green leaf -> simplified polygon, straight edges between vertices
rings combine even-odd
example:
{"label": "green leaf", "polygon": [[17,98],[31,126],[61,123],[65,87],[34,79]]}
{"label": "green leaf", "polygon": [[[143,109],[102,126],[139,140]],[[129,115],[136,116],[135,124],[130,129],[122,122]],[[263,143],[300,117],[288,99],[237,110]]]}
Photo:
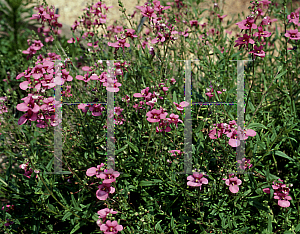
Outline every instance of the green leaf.
{"label": "green leaf", "polygon": [[56,212],[56,208],[51,204],[47,204],[47,205],[49,208],[51,210],[55,212]]}
{"label": "green leaf", "polygon": [[125,148],[127,148],[128,144],[126,145],[120,149],[119,149],[115,151],[115,155],[117,155],[121,152],[124,151]]}
{"label": "green leaf", "polygon": [[281,77],[282,76],[288,72],[286,71],[284,71],[282,72],[275,77],[275,79],[277,79]]}
{"label": "green leaf", "polygon": [[71,230],[70,234],[72,234],[76,232],[80,227],[80,223],[79,223]]}
{"label": "green leaf", "polygon": [[268,229],[267,229],[269,233],[273,233],[273,232],[272,229],[273,231],[272,222],[272,217],[270,214],[268,217]]}
{"label": "green leaf", "polygon": [[129,148],[132,148],[135,152],[139,152],[138,148],[130,142],[126,140],[125,142],[131,147]]}
{"label": "green leaf", "polygon": [[174,90],[173,95],[173,102],[174,102],[178,103],[177,98],[176,92]]}
{"label": "green leaf", "polygon": [[300,224],[298,224],[295,229],[295,233],[296,232],[300,231]]}
{"label": "green leaf", "polygon": [[157,230],[161,232],[163,231],[160,225],[160,224],[162,221],[161,219],[155,226],[155,230]]}
{"label": "green leaf", "polygon": [[254,129],[252,128],[256,129],[261,128],[267,129],[268,128],[263,125],[264,124],[256,123],[250,123],[247,128],[250,129]]}
{"label": "green leaf", "polygon": [[64,216],[63,215],[62,221],[69,220],[70,220],[70,218],[72,214],[71,212],[67,211]]}
{"label": "green leaf", "polygon": [[149,181],[143,180],[145,181],[140,181],[139,186],[153,186],[157,184],[157,183],[161,183],[162,181],[161,180],[157,180]]}
{"label": "green leaf", "polygon": [[295,161],[293,160],[295,159],[291,158],[281,151],[275,151],[275,155],[277,155],[284,158],[291,160],[289,161]]}
{"label": "green leaf", "polygon": [[73,194],[71,194],[71,197],[72,203],[75,208],[79,209],[79,207],[75,199]]}
{"label": "green leaf", "polygon": [[250,205],[255,207],[260,210],[263,210],[267,212],[269,211],[269,209],[261,204],[257,199],[249,198],[248,201]]}

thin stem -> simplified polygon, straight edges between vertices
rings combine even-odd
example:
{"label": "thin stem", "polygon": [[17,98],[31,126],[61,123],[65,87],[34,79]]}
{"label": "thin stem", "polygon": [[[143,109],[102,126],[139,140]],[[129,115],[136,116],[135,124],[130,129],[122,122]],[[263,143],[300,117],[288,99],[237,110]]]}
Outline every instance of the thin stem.
{"label": "thin stem", "polygon": [[252,117],[248,123],[245,128],[246,129],[247,127],[251,122],[253,118],[254,118],[257,111],[260,107],[260,106],[262,103],[265,97],[265,96],[272,85],[274,81],[275,80],[277,75],[278,75],[279,71],[278,71],[273,80],[266,91],[265,91],[261,100],[254,113]]}

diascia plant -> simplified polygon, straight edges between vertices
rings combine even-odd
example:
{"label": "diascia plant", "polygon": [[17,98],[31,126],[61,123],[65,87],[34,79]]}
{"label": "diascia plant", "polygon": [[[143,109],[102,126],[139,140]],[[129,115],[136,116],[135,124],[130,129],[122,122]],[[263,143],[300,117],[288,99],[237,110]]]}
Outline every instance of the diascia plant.
{"label": "diascia plant", "polygon": [[[247,3],[249,12],[243,12],[237,19],[223,11],[225,1],[185,1],[177,0],[168,2],[153,0],[137,6],[133,14],[126,11],[122,2],[118,1],[119,6],[108,6],[101,1],[85,6],[83,13],[71,27],[73,38],[67,38],[68,46],[62,45],[57,37],[62,26],[53,6],[44,3],[34,8],[36,12],[31,18],[41,24],[39,30],[44,36],[28,39],[28,48],[20,53],[31,65],[13,78],[19,81],[19,89],[27,93],[14,107],[22,114],[11,118],[12,110],[5,104],[11,96],[0,95],[1,132],[0,137],[4,161],[4,172],[0,179],[2,197],[7,200],[2,209],[0,227],[3,233],[239,233],[296,233],[300,232],[299,145],[299,79],[298,72],[299,8],[285,0],[281,1],[258,0]],[[248,60],[244,64],[244,113],[237,113],[237,82],[241,69],[235,61]],[[108,26],[108,13],[111,7],[119,7],[123,19]],[[53,172],[53,164],[60,144],[62,149],[62,170]],[[61,79],[61,106],[53,92],[57,88],[56,77]],[[111,152],[110,139],[114,142],[113,152],[115,167],[111,168],[106,160]],[[108,118],[114,119],[114,135],[108,140],[109,125]],[[109,111],[108,98],[113,94],[114,108]],[[62,134],[61,145],[56,137],[60,125]],[[239,126],[238,118],[243,114],[244,126]],[[58,118],[56,114],[60,107],[63,118]],[[192,93],[187,92],[190,79]],[[191,113],[191,130],[187,129]],[[191,154],[192,164],[187,163]],[[242,158],[236,159],[242,152]]]}

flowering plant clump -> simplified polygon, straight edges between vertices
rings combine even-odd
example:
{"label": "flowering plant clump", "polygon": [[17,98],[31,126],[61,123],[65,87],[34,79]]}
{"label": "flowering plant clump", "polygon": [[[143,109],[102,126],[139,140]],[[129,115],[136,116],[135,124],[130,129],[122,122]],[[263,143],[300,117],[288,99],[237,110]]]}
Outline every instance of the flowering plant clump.
{"label": "flowering plant clump", "polygon": [[[298,142],[300,121],[299,82],[299,7],[286,0],[253,0],[245,4],[245,14],[231,15],[226,5],[236,9],[234,0],[212,2],[207,0],[205,9],[202,1],[165,1],[150,0],[134,6],[133,13],[126,10],[128,2],[118,1],[118,5],[108,6],[101,0],[86,5],[81,15],[71,24],[72,37],[63,35],[61,18],[54,6],[48,6],[46,1],[32,8],[35,12],[28,17],[40,25],[17,54],[21,58],[16,65],[8,58],[0,64],[4,82],[0,84],[0,189],[3,200],[0,222],[0,230],[4,233],[102,233],[109,234],[158,233],[296,233],[300,231],[299,189],[300,149]],[[119,10],[122,20],[111,21],[111,8]],[[14,72],[2,64],[10,64],[16,68]]]}

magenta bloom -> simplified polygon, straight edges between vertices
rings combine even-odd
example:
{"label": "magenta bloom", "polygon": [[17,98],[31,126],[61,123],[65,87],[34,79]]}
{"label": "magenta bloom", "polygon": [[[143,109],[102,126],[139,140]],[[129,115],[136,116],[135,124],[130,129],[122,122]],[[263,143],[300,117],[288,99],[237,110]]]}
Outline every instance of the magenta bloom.
{"label": "magenta bloom", "polygon": [[100,226],[100,230],[104,232],[104,234],[115,234],[119,232],[117,231],[121,231],[123,230],[123,226],[118,224],[118,222],[116,221],[111,222],[110,220],[107,220],[105,224],[103,224]]}
{"label": "magenta bloom", "polygon": [[193,21],[189,21],[191,28],[193,26],[198,27],[199,25],[198,21],[196,20],[191,20]]}
{"label": "magenta bloom", "polygon": [[263,50],[263,46],[262,45],[259,47],[258,48],[255,44],[254,46],[254,50],[248,53],[253,53],[254,54],[254,58],[257,56],[261,57],[265,57],[265,52]]}
{"label": "magenta bloom", "polygon": [[[237,193],[239,191],[239,187],[238,186],[242,184],[242,181],[236,177],[232,177],[232,174],[231,176],[230,174],[228,179],[226,179],[225,183],[228,187],[229,185],[229,190],[233,193]],[[225,180],[224,178],[223,180]]]}
{"label": "magenta bloom", "polygon": [[40,109],[39,105],[38,105],[35,103],[33,97],[32,99],[32,94],[28,94],[28,96],[24,98],[20,99],[24,101],[23,103],[17,105],[17,109],[20,111],[26,112],[30,110],[34,113],[38,113]]}
{"label": "magenta bloom", "polygon": [[141,10],[141,14],[146,17],[151,18],[155,18],[158,16],[154,13],[154,9],[149,6],[137,6],[135,7]]}
{"label": "magenta bloom", "polygon": [[179,116],[177,115],[172,113],[170,116],[171,117],[166,119],[171,123],[174,123],[176,126],[177,127],[178,122],[184,123],[183,122],[183,121],[179,119]]}
{"label": "magenta bloom", "polygon": [[289,24],[291,22],[297,25],[299,22],[299,13],[290,12],[292,13],[286,17],[288,18],[286,19],[289,19]]}
{"label": "magenta bloom", "polygon": [[299,40],[300,38],[300,32],[298,32],[298,29],[294,29],[296,30],[290,30],[285,33],[285,36],[292,40]]}
{"label": "magenta bloom", "polygon": [[124,38],[125,39],[120,39],[116,42],[114,43],[108,42],[108,46],[111,46],[117,48],[122,47],[123,50],[123,52],[125,47],[130,47],[130,44],[128,43],[126,43],[126,39]]}
{"label": "magenta bloom", "polygon": [[277,199],[278,201],[278,205],[282,207],[288,207],[290,206],[290,202],[287,200],[291,200],[293,199],[289,196],[285,194],[281,193],[277,193],[274,197],[274,199]]}
{"label": "magenta bloom", "polygon": [[99,164],[101,165],[97,165],[97,169],[96,167],[92,167],[87,170],[86,173],[87,176],[92,176],[96,175],[97,178],[101,178],[101,176],[100,176],[102,172],[101,168],[104,167],[104,163]]}
{"label": "magenta bloom", "polygon": [[171,150],[168,152],[173,154],[170,156],[175,156],[173,157],[179,156],[179,157],[185,152],[181,152],[180,150]]}
{"label": "magenta bloom", "polygon": [[108,198],[108,194],[111,193],[111,194],[115,192],[115,188],[110,186],[112,185],[110,184],[103,183],[97,187],[99,188],[96,192],[96,197],[100,200],[106,200]]}
{"label": "magenta bloom", "polygon": [[243,170],[247,170],[245,169],[250,168],[254,165],[250,164],[250,159],[243,158],[242,160],[239,160],[236,162],[240,164],[240,168]]}
{"label": "magenta bloom", "polygon": [[228,142],[230,146],[234,147],[238,147],[240,144],[240,140],[244,140],[248,139],[248,136],[255,136],[256,134],[256,132],[255,131],[251,129],[246,129],[248,130],[244,131],[244,136],[242,136],[241,130],[239,126],[238,130],[234,129],[231,129],[231,132],[227,133],[226,136],[230,138],[229,142]]}
{"label": "magenta bloom", "polygon": [[[273,181],[273,183],[272,187],[274,190],[274,199],[277,199],[278,201],[278,205],[282,207],[289,207],[291,202],[287,201],[292,199],[289,195],[289,187],[286,186],[286,184],[283,184],[283,180],[279,179],[277,180],[279,181]],[[268,194],[270,194],[270,188],[264,188],[263,191]]]}
{"label": "magenta bloom", "polygon": [[184,101],[182,102],[179,104],[178,104],[174,102],[173,101],[173,105],[174,103],[177,108],[177,111],[178,109],[181,113],[182,115],[182,109],[183,111],[184,107],[186,107],[190,104],[188,102]]}
{"label": "magenta bloom", "polygon": [[202,176],[206,176],[205,174],[194,172],[193,175],[189,175],[187,178],[187,180],[190,180],[187,183],[187,185],[194,187],[199,187],[201,191],[201,189],[202,184],[208,184],[208,180]]}
{"label": "magenta bloom", "polygon": [[101,172],[99,177],[102,179],[104,179],[103,182],[104,183],[110,183],[115,182],[117,177],[119,177],[120,173],[117,171],[112,170],[114,169],[108,169],[110,170],[105,169],[104,172]]}
{"label": "magenta bloom", "polygon": [[99,216],[99,218],[101,218],[105,220],[107,216],[110,212],[111,214],[115,214],[119,213],[117,211],[113,211],[113,209],[105,208],[106,209],[102,209],[97,212]]}
{"label": "magenta bloom", "polygon": [[118,86],[119,87],[122,86],[121,83],[117,82],[116,78],[115,80],[114,80],[110,78],[108,78],[106,83],[105,81],[103,84],[103,86],[106,86],[107,91],[112,92],[118,92],[119,90]]}
{"label": "magenta bloom", "polygon": [[221,17],[218,13],[217,15],[220,21],[224,21],[222,20],[228,15],[222,15]]}
{"label": "magenta bloom", "polygon": [[249,18],[246,19],[241,21],[241,22],[236,23],[236,25],[238,25],[240,29],[256,29],[257,27],[258,26],[254,24],[254,19],[249,17]]}
{"label": "magenta bloom", "polygon": [[250,38],[252,37],[246,34],[244,34],[243,37],[239,37],[238,40],[234,41],[236,42],[236,45],[233,47],[240,46],[239,48],[240,50],[242,46],[247,45],[249,44],[247,43],[253,44],[255,43],[253,39]]}
{"label": "magenta bloom", "polygon": [[137,37],[139,36],[135,35],[134,36],[135,30],[131,29],[125,29],[125,33],[126,37],[129,37],[133,39]]}
{"label": "magenta bloom", "polygon": [[162,110],[153,109],[152,111],[147,112],[146,116],[148,117],[147,120],[152,123],[153,122],[159,122],[161,118],[162,119],[165,119],[168,114],[169,113],[162,113]]}
{"label": "magenta bloom", "polygon": [[254,33],[254,36],[259,38],[262,37],[270,37],[272,33],[268,31],[263,31],[262,26],[259,26],[258,28],[258,32]]}

